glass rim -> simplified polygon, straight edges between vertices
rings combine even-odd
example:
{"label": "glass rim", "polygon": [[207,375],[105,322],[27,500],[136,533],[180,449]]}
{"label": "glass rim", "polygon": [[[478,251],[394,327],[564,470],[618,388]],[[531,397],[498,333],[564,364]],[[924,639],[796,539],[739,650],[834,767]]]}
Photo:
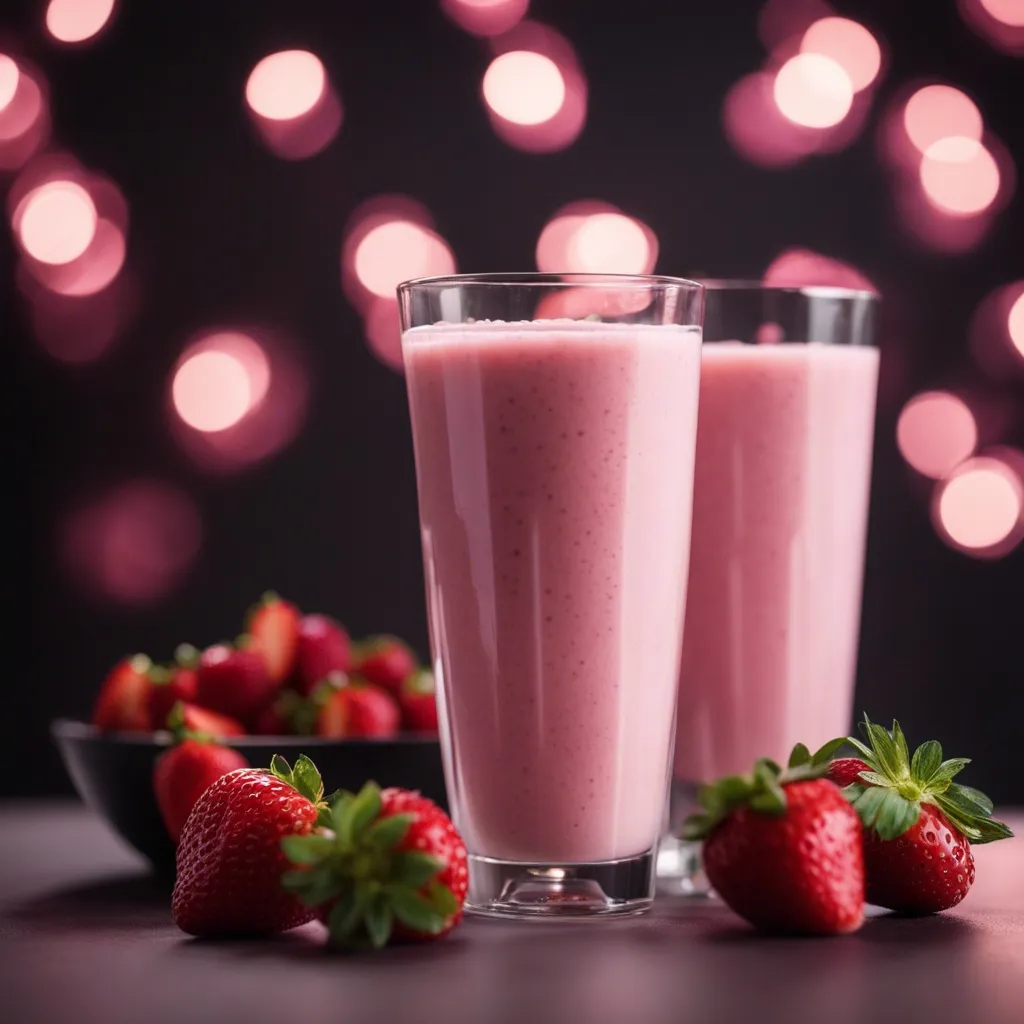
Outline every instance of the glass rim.
{"label": "glass rim", "polygon": [[703,291],[705,286],[700,281],[667,275],[611,274],[580,272],[555,273],[539,272],[494,272],[432,276],[410,279],[399,284],[396,290],[400,295],[417,288],[427,287],[462,286],[482,285],[503,287],[599,287],[636,288],[653,286],[679,288],[690,292]]}
{"label": "glass rim", "polygon": [[769,284],[756,279],[728,278],[698,278],[697,281],[705,288],[706,292],[719,291],[741,291],[799,295],[809,298],[840,299],[853,300],[858,299],[880,301],[881,297],[878,292],[867,289],[857,289],[838,286],[810,285],[806,286]]}

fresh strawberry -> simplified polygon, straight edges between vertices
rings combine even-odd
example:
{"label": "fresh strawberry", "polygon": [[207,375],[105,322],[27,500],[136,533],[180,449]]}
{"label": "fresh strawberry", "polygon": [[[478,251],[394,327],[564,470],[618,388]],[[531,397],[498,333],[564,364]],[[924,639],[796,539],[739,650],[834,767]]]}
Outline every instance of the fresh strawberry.
{"label": "fresh strawberry", "polygon": [[321,736],[335,738],[366,737],[386,738],[397,734],[400,724],[400,709],[394,697],[387,690],[368,684],[352,683],[331,691],[320,709],[316,724],[316,733]]}
{"label": "fresh strawberry", "polygon": [[196,663],[199,657],[199,651],[190,644],[182,644],[176,649],[174,661],[169,664],[152,666],[149,675],[152,686],[149,697],[150,729],[163,730],[167,728],[168,715],[179,701],[194,702],[196,698],[197,682]]}
{"label": "fresh strawberry", "polygon": [[699,799],[704,811],[686,820],[684,838],[703,841],[703,862],[710,884],[729,907],[756,927],[767,931],[825,935],[855,932],[864,920],[864,869],[860,821],[839,789],[824,776],[828,759],[843,741],[837,739],[811,756],[804,745],[796,746],[785,771],[769,759],[758,760],[752,775],[728,777],[702,789]]}
{"label": "fresh strawberry", "polygon": [[253,649],[219,644],[206,649],[199,659],[196,700],[202,706],[235,718],[246,724],[251,723],[274,698],[280,688],[280,684],[271,679],[261,654]]}
{"label": "fresh strawberry", "polygon": [[275,755],[270,772],[252,769],[235,770],[214,782],[197,801],[182,831],[177,853],[177,878],[172,898],[173,919],[180,929],[194,935],[263,935],[284,931],[310,921],[315,914],[296,896],[285,891],[280,881],[291,866],[281,847],[283,838],[310,835],[321,816],[329,820],[320,774],[305,755],[298,758],[294,770],[281,758]]}
{"label": "fresh strawberry", "polygon": [[207,788],[220,777],[238,769],[249,767],[247,760],[240,752],[214,742],[210,736],[186,727],[183,705],[178,704],[168,716],[177,743],[158,758],[154,768],[154,790],[161,816],[174,842],[178,842],[181,832],[195,803]]}
{"label": "fresh strawberry", "polygon": [[300,694],[307,696],[330,674],[348,672],[351,662],[350,638],[344,628],[334,620],[324,615],[307,615],[302,618],[298,626],[296,662],[293,685]]}
{"label": "fresh strawberry", "polygon": [[906,914],[925,914],[943,911],[960,903],[974,882],[975,870],[971,846],[1010,837],[1012,832],[1004,823],[992,818],[993,804],[986,795],[975,789],[951,781],[970,761],[964,758],[945,759],[939,742],[927,741],[910,754],[908,743],[897,721],[890,732],[866,718],[863,724],[867,745],[852,736],[848,741],[863,756],[864,773],[842,791],[863,821],[867,898],[870,903]]}
{"label": "fresh strawberry", "polygon": [[144,655],[137,655],[123,659],[112,669],[103,682],[93,710],[92,723],[102,731],[150,731],[149,701],[152,684],[148,675],[152,666],[149,658]]}
{"label": "fresh strawberry", "polygon": [[235,719],[192,703],[181,702],[168,714],[168,727],[174,730],[180,721],[180,726],[192,732],[201,733],[213,738],[222,738],[245,735],[247,731],[242,724]]}
{"label": "fresh strawberry", "polygon": [[352,671],[368,682],[397,692],[403,683],[418,667],[417,659],[411,649],[400,639],[394,636],[380,635],[368,639],[357,645],[353,653]]}
{"label": "fresh strawberry", "polygon": [[438,716],[434,676],[429,670],[421,669],[408,677],[402,684],[398,697],[402,713],[404,727],[412,732],[438,733]]}
{"label": "fresh strawberry", "polygon": [[382,790],[374,783],[367,783],[358,795],[343,793],[332,803],[330,835],[297,836],[283,840],[284,851],[297,867],[282,879],[287,891],[299,894],[329,928],[333,945],[382,948],[391,938],[408,941],[434,940],[448,934],[460,921],[468,887],[467,848],[447,815],[434,803],[418,793],[394,788]]}
{"label": "fresh strawberry", "polygon": [[868,765],[861,759],[852,757],[836,759],[830,762],[828,767],[827,776],[834,783],[842,788],[860,781],[859,777],[862,772],[870,770]]}
{"label": "fresh strawberry", "polygon": [[283,683],[292,673],[298,652],[300,611],[293,605],[269,591],[250,612],[247,621],[247,632],[251,639],[251,646],[263,656],[270,679],[276,683]]}

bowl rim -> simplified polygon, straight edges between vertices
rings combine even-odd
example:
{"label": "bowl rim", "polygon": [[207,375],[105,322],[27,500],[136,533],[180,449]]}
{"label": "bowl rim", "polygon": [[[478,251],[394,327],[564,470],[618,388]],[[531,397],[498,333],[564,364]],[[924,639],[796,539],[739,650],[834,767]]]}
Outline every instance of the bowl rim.
{"label": "bowl rim", "polygon": [[[273,735],[249,735],[225,737],[220,741],[223,745],[245,749],[278,745],[290,748],[300,746],[315,749],[350,747],[372,747],[439,744],[437,735],[402,732],[390,737],[356,737],[343,739],[315,736]],[[54,738],[80,741],[89,740],[120,746],[151,747],[166,747],[171,745],[171,734],[165,730],[153,732],[102,732],[94,725],[76,719],[58,718],[50,723],[50,733]]]}

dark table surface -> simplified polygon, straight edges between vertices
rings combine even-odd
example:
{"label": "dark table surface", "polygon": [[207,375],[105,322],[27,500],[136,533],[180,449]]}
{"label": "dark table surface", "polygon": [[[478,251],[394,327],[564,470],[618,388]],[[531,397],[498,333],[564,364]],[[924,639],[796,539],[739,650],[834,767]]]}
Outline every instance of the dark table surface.
{"label": "dark table surface", "polygon": [[[188,939],[170,921],[168,891],[85,810],[74,803],[4,805],[0,810],[0,1016],[13,1024],[239,1022],[488,1022],[516,1024],[665,1021],[752,1024],[768,1021],[1005,1024],[1024,1022],[1024,841],[1016,839],[977,849],[978,880],[961,909],[919,921],[875,916],[856,935],[831,939],[774,939],[758,937],[720,905],[660,898],[651,914],[629,919],[570,923],[467,921],[447,940],[430,947],[398,947],[376,955],[332,956],[323,952],[320,925],[310,925],[274,940],[230,943]],[[1011,817],[1020,832],[1024,814]]]}

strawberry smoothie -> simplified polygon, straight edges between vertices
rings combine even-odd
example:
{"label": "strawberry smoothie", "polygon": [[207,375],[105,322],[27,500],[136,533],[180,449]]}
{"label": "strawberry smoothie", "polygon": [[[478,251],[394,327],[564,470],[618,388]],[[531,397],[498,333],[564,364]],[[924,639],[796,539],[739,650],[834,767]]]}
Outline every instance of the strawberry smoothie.
{"label": "strawberry smoothie", "polygon": [[766,345],[714,342],[703,348],[688,607],[683,647],[674,767],[676,780],[694,782],[749,771],[755,759],[765,755],[783,762],[796,741],[813,748],[849,730],[857,648],[879,351],[870,347],[811,343]]}
{"label": "strawberry smoothie", "polygon": [[449,801],[471,854],[508,861],[551,865],[608,861],[645,854],[655,846],[663,822],[686,581],[700,359],[700,328],[555,320],[415,327],[404,334],[403,346],[415,446],[429,615],[437,671]]}

